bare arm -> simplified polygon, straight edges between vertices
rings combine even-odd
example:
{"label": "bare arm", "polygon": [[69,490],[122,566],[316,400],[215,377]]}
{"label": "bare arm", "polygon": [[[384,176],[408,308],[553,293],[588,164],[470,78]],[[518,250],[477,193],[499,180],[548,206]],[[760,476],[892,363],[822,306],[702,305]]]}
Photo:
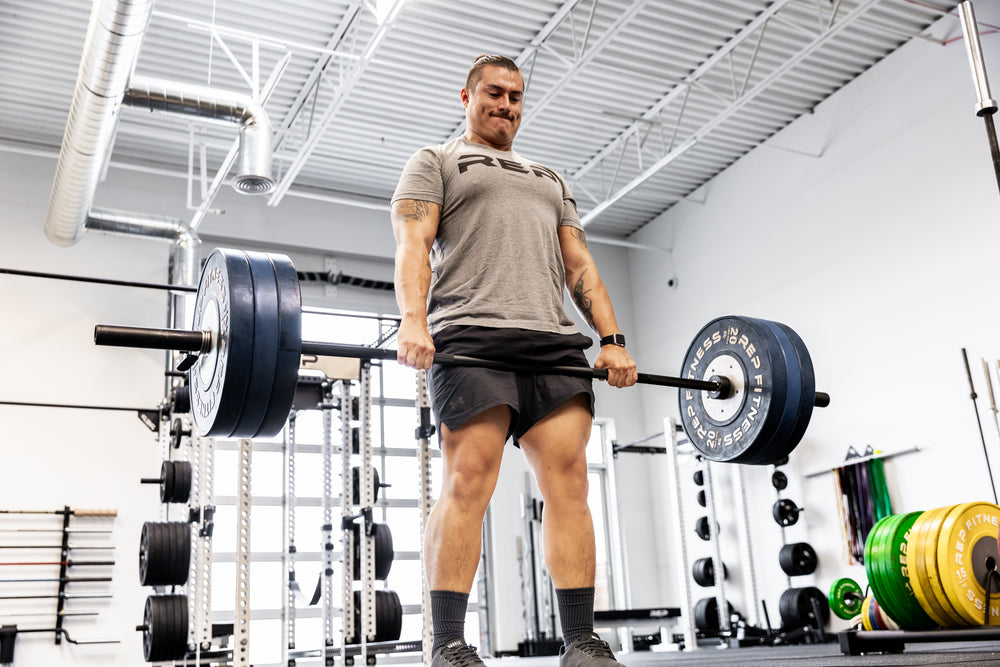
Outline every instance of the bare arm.
{"label": "bare arm", "polygon": [[434,345],[427,328],[427,314],[426,305],[431,277],[429,254],[436,235],[440,217],[440,205],[422,200],[402,199],[392,204],[391,217],[396,243],[394,282],[396,297],[402,319],[398,335],[398,361],[407,366],[420,369],[428,369],[433,361]]}
{"label": "bare arm", "polygon": [[[572,226],[559,226],[558,231],[561,251],[565,269],[567,287],[577,308],[597,334],[601,337],[621,332],[616,320],[610,296],[587,246],[585,232]],[[635,383],[637,378],[636,366],[625,348],[614,345],[602,346],[594,367],[609,369],[609,384],[618,387],[628,386]]]}

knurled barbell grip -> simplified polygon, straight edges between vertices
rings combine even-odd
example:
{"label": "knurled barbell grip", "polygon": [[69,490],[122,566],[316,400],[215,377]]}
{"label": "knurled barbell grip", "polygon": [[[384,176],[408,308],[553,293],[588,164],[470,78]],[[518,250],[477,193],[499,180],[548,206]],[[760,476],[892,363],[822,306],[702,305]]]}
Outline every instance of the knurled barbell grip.
{"label": "knurled barbell grip", "polygon": [[[433,362],[441,365],[484,368],[526,374],[551,374],[607,380],[608,370],[581,366],[560,366],[517,364],[503,361],[443,353],[435,353]],[[302,342],[302,354],[325,356],[396,360],[397,350],[318,342]],[[719,382],[665,376],[643,373],[638,373],[638,383],[658,385],[709,391],[720,391],[725,387]]]}

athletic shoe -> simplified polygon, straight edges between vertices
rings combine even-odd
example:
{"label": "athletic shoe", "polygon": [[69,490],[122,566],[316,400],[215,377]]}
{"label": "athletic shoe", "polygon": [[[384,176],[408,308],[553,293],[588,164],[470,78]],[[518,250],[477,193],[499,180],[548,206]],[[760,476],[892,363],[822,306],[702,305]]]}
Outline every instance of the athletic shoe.
{"label": "athletic shoe", "polygon": [[563,646],[560,651],[560,667],[604,667],[623,666],[616,659],[607,642],[603,641],[596,633],[590,633],[581,637],[567,646]]}
{"label": "athletic shoe", "polygon": [[472,667],[476,665],[484,665],[477,653],[475,647],[469,647],[462,638],[457,638],[450,641],[439,649],[434,655],[431,663],[431,667]]}

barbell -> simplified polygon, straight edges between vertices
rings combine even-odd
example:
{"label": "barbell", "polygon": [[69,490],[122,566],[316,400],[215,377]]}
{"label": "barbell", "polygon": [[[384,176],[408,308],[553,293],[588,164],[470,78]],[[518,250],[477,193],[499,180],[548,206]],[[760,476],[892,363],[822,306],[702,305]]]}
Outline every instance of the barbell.
{"label": "barbell", "polygon": [[[291,260],[284,255],[216,248],[205,261],[196,297],[192,330],[96,325],[94,338],[96,344],[189,352],[179,369],[187,371],[192,416],[196,432],[205,437],[253,438],[274,436],[281,430],[292,409],[301,355],[396,360],[396,350],[301,340],[301,294],[297,274]],[[811,359],[802,340],[786,325],[756,318],[728,316],[715,319],[698,333],[684,358],[684,378],[639,373],[637,382],[678,388],[682,426],[693,446],[709,460],[771,465],[790,453],[801,439],[814,408],[827,406],[830,396],[816,391]],[[469,366],[526,374],[553,374],[607,380],[608,370],[574,366],[544,366],[436,352],[433,363],[448,366]]]}

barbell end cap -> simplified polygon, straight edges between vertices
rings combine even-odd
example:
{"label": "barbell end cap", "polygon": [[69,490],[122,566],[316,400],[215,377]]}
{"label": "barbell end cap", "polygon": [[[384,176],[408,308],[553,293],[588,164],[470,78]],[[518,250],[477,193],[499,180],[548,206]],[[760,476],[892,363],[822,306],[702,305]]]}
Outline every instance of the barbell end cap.
{"label": "barbell end cap", "polygon": [[138,632],[146,632],[150,629],[148,625],[137,625],[135,629]]}
{"label": "barbell end cap", "polygon": [[718,384],[718,389],[714,390],[707,390],[708,396],[712,399],[724,400],[730,397],[732,393],[732,383],[726,376],[713,375],[708,381]]}
{"label": "barbell end cap", "polygon": [[824,392],[816,392],[814,400],[814,406],[820,408],[824,408],[830,406],[830,395]]}
{"label": "barbell end cap", "polygon": [[165,480],[162,478],[141,478],[140,481],[141,484],[162,484]]}

